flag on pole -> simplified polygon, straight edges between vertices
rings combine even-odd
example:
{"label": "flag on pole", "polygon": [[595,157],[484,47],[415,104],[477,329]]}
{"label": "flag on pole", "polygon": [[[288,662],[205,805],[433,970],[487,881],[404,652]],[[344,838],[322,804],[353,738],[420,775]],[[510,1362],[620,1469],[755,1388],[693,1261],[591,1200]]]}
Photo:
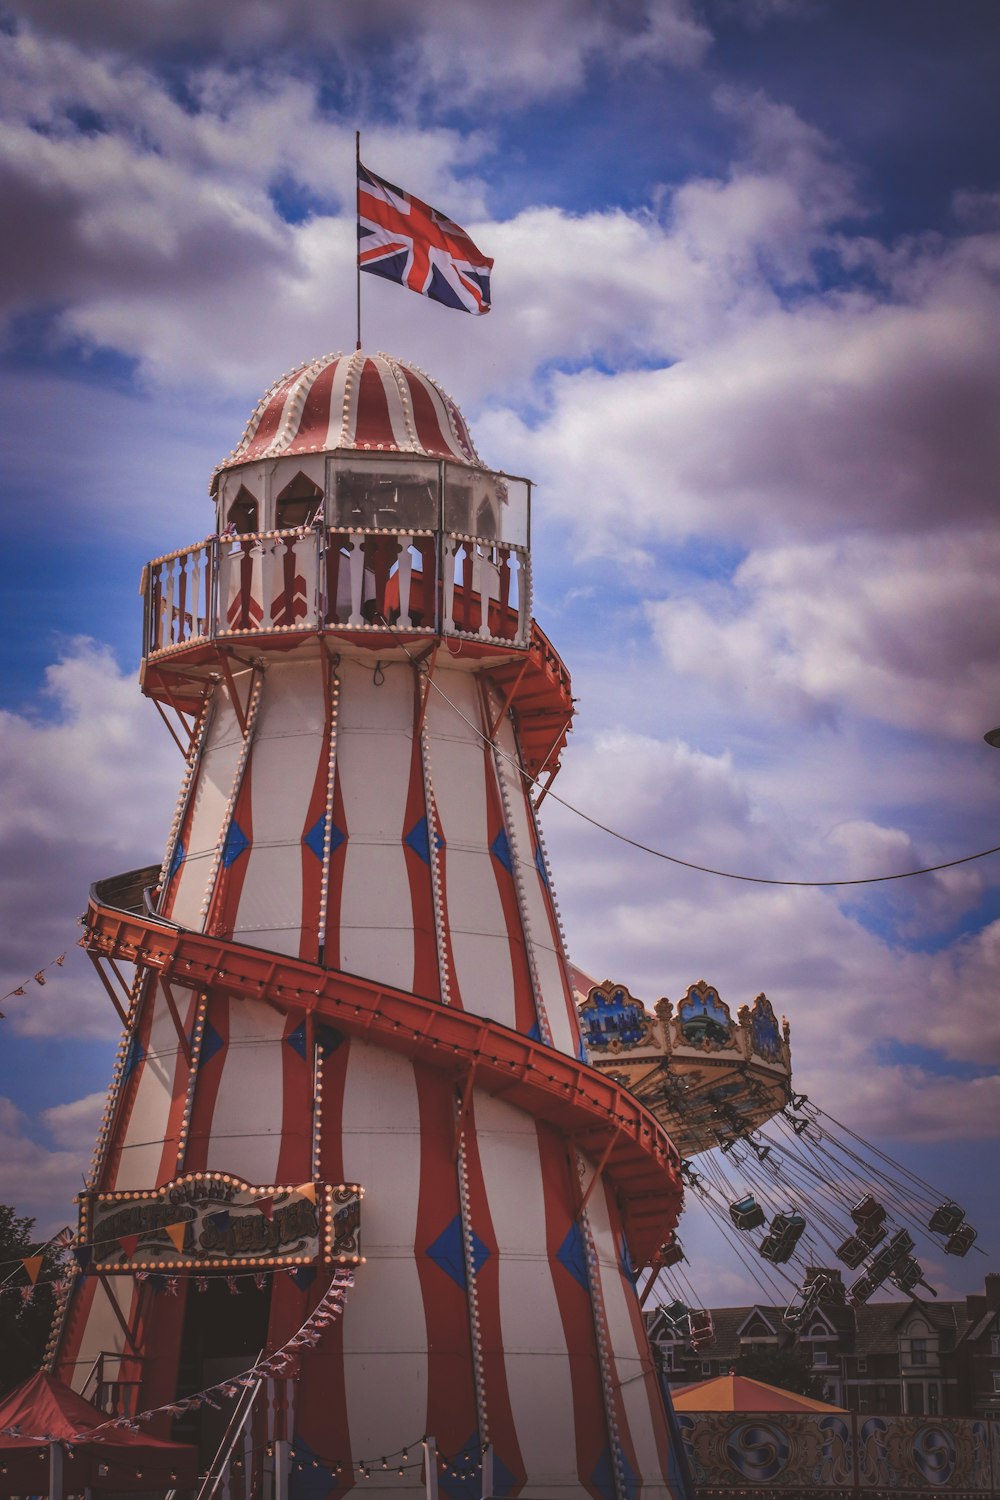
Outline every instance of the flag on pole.
{"label": "flag on pole", "polygon": [[358,161],[358,269],[394,281],[445,305],[477,315],[490,312],[490,275],[494,260],[482,254],[463,229],[439,211],[370,171]]}

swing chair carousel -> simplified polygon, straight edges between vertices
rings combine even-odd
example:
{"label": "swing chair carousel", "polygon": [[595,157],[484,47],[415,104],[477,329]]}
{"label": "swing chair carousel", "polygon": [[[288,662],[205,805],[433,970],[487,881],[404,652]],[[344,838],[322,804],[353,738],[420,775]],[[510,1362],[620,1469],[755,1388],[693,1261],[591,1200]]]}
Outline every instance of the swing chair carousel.
{"label": "swing chair carousel", "polygon": [[[710,1216],[744,1268],[778,1304],[787,1303],[783,1321],[795,1331],[818,1304],[858,1306],[889,1285],[914,1298],[918,1287],[934,1296],[916,1256],[920,1236],[939,1253],[961,1257],[976,1247],[977,1232],[959,1205],[792,1088],[788,1022],[779,1023],[765,994],[739,1009],[736,1022],[714,988],[702,981],[690,986],[679,1004],[660,998],[652,1014],[619,983],[595,983],[576,970],[575,989],[588,1063],[636,1095],[666,1129],[682,1155],[681,1174],[688,1192]],[[688,1278],[683,1248],[675,1235],[654,1256],[639,1301],[644,1305],[652,1292],[662,1328],[697,1349],[713,1340],[712,1318]],[[843,1267],[856,1277],[846,1285]]]}
{"label": "swing chair carousel", "polygon": [[648,1107],[666,1129],[684,1158],[715,1148],[727,1134],[743,1135],[763,1124],[791,1100],[791,1062],[788,1022],[779,1024],[767,996],[759,993],[752,1006],[740,1006],[735,1022],[717,990],[702,980],[690,986],[678,1005],[661,997],[652,1014],[622,985],[611,982],[589,983],[577,970],[580,1021],[589,1063],[626,1087]]}

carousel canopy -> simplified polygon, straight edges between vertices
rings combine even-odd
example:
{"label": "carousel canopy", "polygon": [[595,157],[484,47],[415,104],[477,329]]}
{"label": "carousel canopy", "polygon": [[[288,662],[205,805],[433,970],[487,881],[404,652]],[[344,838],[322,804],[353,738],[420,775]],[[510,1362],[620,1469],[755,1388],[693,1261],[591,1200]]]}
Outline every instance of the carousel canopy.
{"label": "carousel canopy", "polygon": [[822,1413],[839,1412],[845,1409],[746,1377],[731,1374],[672,1388],[671,1395],[675,1410],[681,1412],[813,1412]]}

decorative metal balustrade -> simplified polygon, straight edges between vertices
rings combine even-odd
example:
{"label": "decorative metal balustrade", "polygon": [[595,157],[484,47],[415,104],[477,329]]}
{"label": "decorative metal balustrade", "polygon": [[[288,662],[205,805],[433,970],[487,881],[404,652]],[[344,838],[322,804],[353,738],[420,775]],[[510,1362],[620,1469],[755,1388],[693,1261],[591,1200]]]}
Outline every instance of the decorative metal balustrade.
{"label": "decorative metal balustrade", "polygon": [[218,536],[154,559],[144,570],[142,588],[145,598],[144,656],[150,657],[215,638],[336,630],[442,634],[522,647],[528,646],[531,626],[530,556],[526,547],[455,532],[378,530],[338,530],[316,526],[230,537]]}

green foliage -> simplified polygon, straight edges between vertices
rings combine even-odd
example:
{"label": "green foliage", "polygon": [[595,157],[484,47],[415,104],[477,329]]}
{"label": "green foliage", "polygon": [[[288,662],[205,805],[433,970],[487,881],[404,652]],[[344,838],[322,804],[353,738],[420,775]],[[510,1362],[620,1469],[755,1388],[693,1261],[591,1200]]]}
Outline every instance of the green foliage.
{"label": "green foliage", "polygon": [[52,1319],[53,1297],[51,1286],[43,1283],[60,1271],[59,1252],[47,1252],[38,1285],[29,1304],[24,1302],[16,1289],[30,1284],[27,1274],[17,1261],[41,1250],[39,1242],[33,1238],[35,1219],[18,1215],[13,1207],[0,1203],[0,1283],[5,1289],[0,1295],[0,1396],[14,1388],[40,1367],[44,1354]]}
{"label": "green foliage", "polygon": [[796,1347],[784,1350],[772,1349],[741,1355],[736,1361],[734,1367],[738,1375],[757,1380],[817,1400],[825,1400],[825,1380],[823,1376],[813,1374],[801,1352]]}

